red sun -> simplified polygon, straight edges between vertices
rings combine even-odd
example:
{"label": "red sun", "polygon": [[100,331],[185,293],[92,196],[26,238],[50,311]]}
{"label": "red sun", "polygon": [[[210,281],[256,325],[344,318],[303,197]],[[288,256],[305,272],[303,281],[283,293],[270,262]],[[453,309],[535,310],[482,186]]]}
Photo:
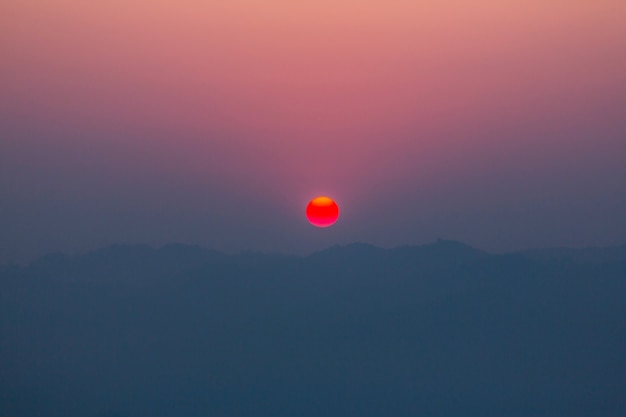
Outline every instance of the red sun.
{"label": "red sun", "polygon": [[331,198],[324,196],[319,196],[310,201],[306,208],[306,215],[310,223],[315,226],[323,228],[333,225],[337,220],[339,216],[339,207]]}

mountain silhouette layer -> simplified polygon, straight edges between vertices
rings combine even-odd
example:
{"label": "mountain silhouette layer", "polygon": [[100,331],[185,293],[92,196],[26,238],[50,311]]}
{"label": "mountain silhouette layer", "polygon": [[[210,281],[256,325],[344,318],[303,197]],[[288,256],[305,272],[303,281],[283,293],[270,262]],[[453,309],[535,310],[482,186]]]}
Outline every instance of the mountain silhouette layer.
{"label": "mountain silhouette layer", "polygon": [[228,255],[194,246],[170,245],[157,249],[146,246],[114,246],[80,256],[48,255],[26,266],[5,266],[0,269],[0,416],[189,417],[222,416],[244,417],[495,416],[534,417],[625,416],[626,408],[626,247],[532,250],[496,256],[454,241],[439,241],[429,245],[384,249],[361,243],[332,247],[305,257],[247,253]]}

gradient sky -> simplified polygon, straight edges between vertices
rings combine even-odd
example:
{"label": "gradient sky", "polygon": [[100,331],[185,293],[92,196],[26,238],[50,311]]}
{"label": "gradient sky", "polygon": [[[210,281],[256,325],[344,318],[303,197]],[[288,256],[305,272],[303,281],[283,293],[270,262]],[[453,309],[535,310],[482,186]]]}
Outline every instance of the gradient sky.
{"label": "gradient sky", "polygon": [[[218,1],[180,0],[8,0],[0,3],[0,260],[28,258],[48,251],[83,251],[114,243],[194,243],[226,251],[254,250],[302,253],[337,243],[364,241],[383,246],[424,243],[440,237],[459,240],[485,249],[501,251],[540,246],[578,246],[626,243],[626,3],[622,0],[480,0],[476,1],[360,0],[240,0]],[[341,205],[341,220],[324,231],[310,227],[303,213],[308,199],[320,194],[330,195]]]}

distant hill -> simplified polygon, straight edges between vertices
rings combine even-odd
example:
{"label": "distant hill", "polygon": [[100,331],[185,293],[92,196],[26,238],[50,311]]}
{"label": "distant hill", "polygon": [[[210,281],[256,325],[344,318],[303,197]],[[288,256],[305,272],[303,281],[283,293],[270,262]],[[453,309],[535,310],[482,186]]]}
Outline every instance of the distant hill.
{"label": "distant hill", "polygon": [[228,417],[461,416],[625,416],[626,404],[626,248],[550,249],[493,255],[458,242],[439,241],[432,244],[385,249],[361,243],[332,247],[305,257],[247,253],[228,255],[194,246],[170,245],[157,249],[146,246],[114,246],[80,256],[48,255],[24,267],[6,266],[0,270],[0,416],[189,417],[222,416]]}
{"label": "distant hill", "polygon": [[570,261],[581,263],[600,263],[626,260],[626,245],[621,246],[607,247],[568,248],[560,248],[538,249],[522,251],[521,254],[535,260]]}

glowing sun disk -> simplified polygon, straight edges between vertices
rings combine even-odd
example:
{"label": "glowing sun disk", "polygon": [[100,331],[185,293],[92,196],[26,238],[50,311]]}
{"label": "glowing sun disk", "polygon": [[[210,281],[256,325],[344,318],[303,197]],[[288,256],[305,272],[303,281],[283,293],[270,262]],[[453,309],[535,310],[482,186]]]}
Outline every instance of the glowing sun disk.
{"label": "glowing sun disk", "polygon": [[306,214],[307,218],[312,225],[323,228],[333,225],[337,220],[339,216],[339,208],[335,201],[329,197],[325,196],[320,196],[311,200],[306,207]]}

